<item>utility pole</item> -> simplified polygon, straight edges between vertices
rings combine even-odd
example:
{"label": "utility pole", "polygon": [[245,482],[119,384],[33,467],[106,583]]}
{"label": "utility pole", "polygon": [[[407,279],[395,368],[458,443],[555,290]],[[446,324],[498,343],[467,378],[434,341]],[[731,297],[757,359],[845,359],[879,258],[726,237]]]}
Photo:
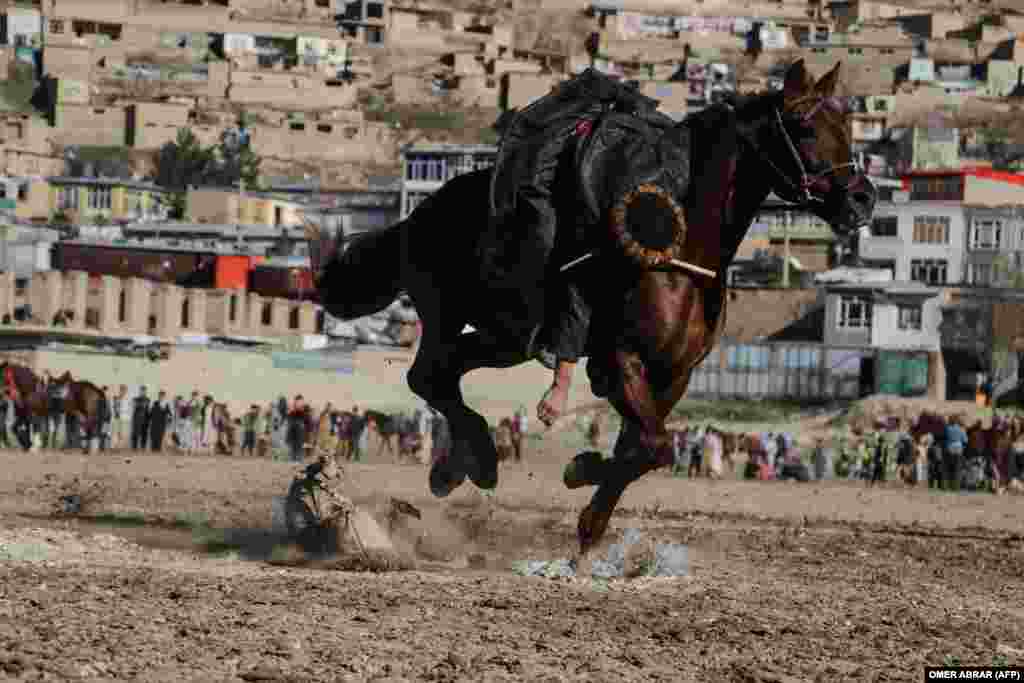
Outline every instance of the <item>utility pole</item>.
{"label": "utility pole", "polygon": [[784,259],[782,277],[782,284],[783,288],[789,288],[790,284],[790,227],[792,220],[792,212],[786,211],[783,216],[784,242]]}

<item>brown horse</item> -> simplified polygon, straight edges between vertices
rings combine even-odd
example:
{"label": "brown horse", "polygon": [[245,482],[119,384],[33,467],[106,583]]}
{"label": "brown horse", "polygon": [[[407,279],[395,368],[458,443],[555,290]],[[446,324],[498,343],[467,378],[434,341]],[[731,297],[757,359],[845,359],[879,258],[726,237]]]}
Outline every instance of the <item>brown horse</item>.
{"label": "brown horse", "polygon": [[[606,224],[612,204],[621,199],[606,189],[597,190],[609,213],[587,226],[583,239],[573,229],[589,214],[580,201],[581,185],[575,167],[556,178],[559,235],[572,243],[562,254],[590,251],[596,255],[563,275],[557,262],[551,265],[552,277],[571,277],[594,306],[586,352],[592,388],[621,414],[625,424],[609,462],[592,452],[580,453],[565,470],[564,482],[570,488],[596,484],[597,492],[579,518],[578,535],[582,555],[602,538],[616,505],[629,484],[647,472],[672,462],[672,447],[664,422],[687,388],[692,371],[710,351],[723,326],[726,297],[724,275],[757,212],[771,191],[827,221],[844,237],[870,222],[875,200],[875,189],[852,162],[848,115],[834,96],[839,66],[815,83],[800,60],[788,70],[783,89],[710,106],[652,138],[657,151],[646,156],[660,159],[656,177],[679,190],[687,235],[676,260],[692,268],[643,265],[621,248]],[[490,216],[491,171],[483,170],[454,177],[398,225],[354,240],[344,248],[309,224],[307,232],[319,299],[332,316],[349,320],[384,309],[403,289],[412,297],[423,326],[419,349],[407,376],[410,388],[447,419],[452,443],[449,454],[434,463],[429,477],[432,493],[445,497],[468,477],[483,489],[497,484],[497,452],[486,420],[466,405],[459,386],[462,375],[481,367],[511,367],[531,360],[522,340],[505,338],[502,311],[490,310],[486,283],[475,262],[482,231]],[[508,234],[508,244],[516,245],[516,235]]]}
{"label": "brown horse", "polygon": [[16,363],[4,362],[0,364],[0,375],[3,379],[4,392],[14,405],[16,422],[28,427],[28,440],[21,440],[26,450],[35,449],[34,435],[46,429],[49,416],[49,400],[44,383],[30,368]]}
{"label": "brown horse", "polygon": [[62,390],[61,397],[64,415],[75,417],[78,424],[84,435],[84,439],[82,443],[83,452],[88,453],[94,446],[94,440],[98,438],[103,424],[109,417],[109,405],[101,389],[89,381],[79,380],[74,380],[68,371],[54,380]]}

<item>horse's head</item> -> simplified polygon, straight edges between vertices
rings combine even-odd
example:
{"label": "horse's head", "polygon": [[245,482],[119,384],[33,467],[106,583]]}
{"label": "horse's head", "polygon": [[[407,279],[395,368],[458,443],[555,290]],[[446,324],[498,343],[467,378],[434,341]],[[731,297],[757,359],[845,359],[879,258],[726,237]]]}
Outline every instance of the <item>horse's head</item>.
{"label": "horse's head", "polygon": [[772,188],[778,196],[811,212],[828,222],[840,238],[847,238],[871,221],[877,197],[876,189],[854,159],[852,154],[849,112],[843,100],[835,96],[840,70],[840,63],[816,82],[805,68],[802,59],[789,66],[781,93],[775,94],[775,105],[754,130],[755,144],[761,157],[769,168]]}

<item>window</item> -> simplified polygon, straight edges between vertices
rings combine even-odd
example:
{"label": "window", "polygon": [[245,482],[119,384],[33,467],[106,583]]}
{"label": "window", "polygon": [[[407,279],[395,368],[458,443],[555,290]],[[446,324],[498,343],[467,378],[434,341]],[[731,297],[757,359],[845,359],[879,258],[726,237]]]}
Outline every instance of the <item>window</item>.
{"label": "window", "polygon": [[379,44],[383,43],[383,31],[381,28],[372,26],[365,29],[366,41],[367,44]]}
{"label": "window", "polygon": [[946,284],[948,264],[947,260],[927,259],[916,259],[911,261],[911,280],[918,281],[927,284],[937,285]]}
{"label": "window", "polygon": [[872,236],[879,237],[898,237],[898,217],[894,216],[887,216],[874,218],[871,229]]}
{"label": "window", "polygon": [[873,103],[873,110],[876,112],[888,112],[888,100],[879,98],[876,98]]}
{"label": "window", "polygon": [[922,328],[922,305],[900,305],[898,308],[898,329],[908,331],[920,331]]}
{"label": "window", "polygon": [[836,323],[838,329],[871,330],[872,302],[864,296],[840,296],[839,314]]}
{"label": "window", "polygon": [[431,159],[427,165],[427,180],[431,181],[442,182],[445,180],[445,171],[446,163],[444,159]]}
{"label": "window", "polygon": [[318,124],[317,127],[318,132],[325,133],[331,133],[333,130],[333,126],[329,124]]}
{"label": "window", "polygon": [[292,122],[289,125],[290,130],[295,131],[305,131],[305,124],[303,123]]}
{"label": "window", "polygon": [[858,47],[850,47],[848,51],[850,55],[859,55],[863,54],[863,49]]}
{"label": "window", "polygon": [[51,20],[49,23],[49,30],[51,34],[63,34],[65,31],[65,22],[62,20]]}
{"label": "window", "polygon": [[736,345],[728,348],[727,359],[727,367],[730,369],[767,369],[769,365],[770,355],[770,348],[760,346]]}
{"label": "window", "polygon": [[811,347],[804,347],[802,348],[785,348],[783,354],[783,367],[790,369],[814,369],[820,367],[820,349]]}
{"label": "window", "polygon": [[426,160],[422,159],[407,159],[406,164],[406,180],[415,181],[424,180],[426,175]]}
{"label": "window", "polygon": [[916,178],[911,181],[911,200],[931,200],[952,201],[963,200],[963,178],[959,176],[947,176],[945,177],[930,177]]}
{"label": "window", "polygon": [[366,5],[366,19],[383,19],[384,13],[384,8],[383,3],[375,2],[368,2]]}
{"label": "window", "polygon": [[971,224],[970,237],[970,249],[999,249],[1002,241],[1003,227],[1002,221],[997,219],[974,219]]}
{"label": "window", "polygon": [[97,210],[110,210],[112,205],[111,196],[111,187],[94,187],[88,189],[88,204],[90,209]]}
{"label": "window", "polygon": [[895,50],[892,48],[881,48],[879,53],[886,55],[891,55],[895,53]]}
{"label": "window", "polygon": [[969,269],[969,283],[975,285],[990,286],[993,282],[993,268],[992,264],[972,264]]}
{"label": "window", "polygon": [[58,209],[75,210],[79,209],[79,195],[77,186],[60,187],[58,191]]}
{"label": "window", "polygon": [[946,216],[914,216],[913,239],[914,243],[941,244],[950,244],[950,218]]}

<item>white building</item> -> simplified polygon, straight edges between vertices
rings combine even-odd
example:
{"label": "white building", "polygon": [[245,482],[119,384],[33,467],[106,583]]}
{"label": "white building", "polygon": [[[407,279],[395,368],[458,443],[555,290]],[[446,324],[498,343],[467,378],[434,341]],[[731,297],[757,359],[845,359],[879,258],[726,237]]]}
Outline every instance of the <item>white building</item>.
{"label": "white building", "polygon": [[964,278],[965,212],[963,204],[958,201],[906,201],[902,202],[878,202],[869,235],[862,236],[859,245],[859,253],[865,265],[889,270],[894,281],[914,281],[937,286],[962,282]]}
{"label": "white building", "polygon": [[402,176],[400,219],[404,219],[428,196],[437,190],[453,177],[465,173],[490,167],[494,164],[498,150],[497,146],[487,145],[432,144],[407,146],[401,150]]}

